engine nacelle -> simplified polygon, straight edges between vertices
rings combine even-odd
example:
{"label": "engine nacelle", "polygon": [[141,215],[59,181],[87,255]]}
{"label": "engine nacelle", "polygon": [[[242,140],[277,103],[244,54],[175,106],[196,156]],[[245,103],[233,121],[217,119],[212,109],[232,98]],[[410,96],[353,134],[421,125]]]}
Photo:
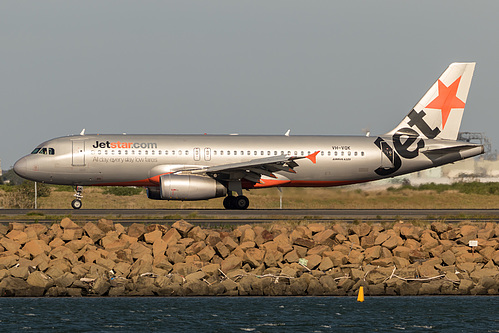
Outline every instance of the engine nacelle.
{"label": "engine nacelle", "polygon": [[191,175],[182,175],[168,174],[160,176],[160,186],[157,188],[148,188],[148,198],[152,199],[173,200],[202,200],[225,196],[227,193],[227,189],[222,184],[211,178],[207,177]]}

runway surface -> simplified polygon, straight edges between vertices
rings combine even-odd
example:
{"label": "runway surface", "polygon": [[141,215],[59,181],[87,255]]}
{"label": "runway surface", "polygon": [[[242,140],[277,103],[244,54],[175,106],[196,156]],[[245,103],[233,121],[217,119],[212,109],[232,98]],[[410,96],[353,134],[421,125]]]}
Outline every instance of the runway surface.
{"label": "runway surface", "polygon": [[156,209],[152,210],[144,209],[82,209],[78,210],[68,209],[41,209],[37,210],[15,209],[0,209],[0,217],[6,218],[23,216],[36,218],[69,216],[73,218],[82,218],[86,217],[149,220],[147,219],[176,220],[180,219],[220,221],[235,220],[239,221],[256,219],[269,220],[283,220],[287,219],[294,220],[305,219],[318,220],[353,219],[388,220],[407,219],[456,219],[460,220],[473,219],[479,219],[499,221],[499,209],[432,209],[428,210],[412,209],[395,209],[391,210],[361,209],[352,210],[330,209],[313,209],[309,210],[297,209],[270,209],[258,210],[254,209],[242,210],[207,209]]}

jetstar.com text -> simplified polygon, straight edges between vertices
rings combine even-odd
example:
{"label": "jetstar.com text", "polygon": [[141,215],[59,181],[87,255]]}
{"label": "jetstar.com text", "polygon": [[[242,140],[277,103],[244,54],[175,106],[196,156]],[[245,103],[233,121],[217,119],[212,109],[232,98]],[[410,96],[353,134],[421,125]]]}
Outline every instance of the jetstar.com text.
{"label": "jetstar.com text", "polygon": [[147,149],[156,149],[157,147],[157,143],[145,143],[123,142],[115,142],[105,141],[107,142],[96,141],[94,145],[91,146],[94,148],[131,148],[140,149],[138,148]]}

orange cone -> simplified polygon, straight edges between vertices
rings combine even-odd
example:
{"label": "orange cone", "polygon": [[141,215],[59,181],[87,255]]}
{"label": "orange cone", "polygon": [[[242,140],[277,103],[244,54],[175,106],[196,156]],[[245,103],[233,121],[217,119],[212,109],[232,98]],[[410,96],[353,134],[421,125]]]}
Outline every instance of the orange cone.
{"label": "orange cone", "polygon": [[357,299],[358,302],[364,302],[364,293],[363,286],[360,286]]}

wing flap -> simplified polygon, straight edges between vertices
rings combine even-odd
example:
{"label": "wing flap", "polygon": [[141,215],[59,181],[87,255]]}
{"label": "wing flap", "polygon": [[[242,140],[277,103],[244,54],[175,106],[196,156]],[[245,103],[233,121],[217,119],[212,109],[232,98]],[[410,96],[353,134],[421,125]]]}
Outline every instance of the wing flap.
{"label": "wing flap", "polygon": [[205,167],[195,170],[189,171],[194,174],[207,174],[213,176],[218,176],[219,174],[228,175],[228,179],[234,180],[237,179],[245,179],[254,183],[259,183],[262,176],[266,176],[275,179],[279,178],[273,173],[278,171],[293,173],[297,172],[293,169],[299,165],[295,160],[308,159],[315,164],[317,154],[321,151],[317,151],[309,155],[297,157],[298,156],[292,156],[280,155],[269,157],[261,158],[243,162]]}
{"label": "wing flap", "polygon": [[193,173],[214,173],[223,171],[225,172],[233,170],[245,170],[252,167],[256,167],[260,166],[269,165],[276,163],[285,163],[288,158],[284,155],[275,156],[266,158],[256,159],[245,162],[235,163],[208,167],[193,171]]}

